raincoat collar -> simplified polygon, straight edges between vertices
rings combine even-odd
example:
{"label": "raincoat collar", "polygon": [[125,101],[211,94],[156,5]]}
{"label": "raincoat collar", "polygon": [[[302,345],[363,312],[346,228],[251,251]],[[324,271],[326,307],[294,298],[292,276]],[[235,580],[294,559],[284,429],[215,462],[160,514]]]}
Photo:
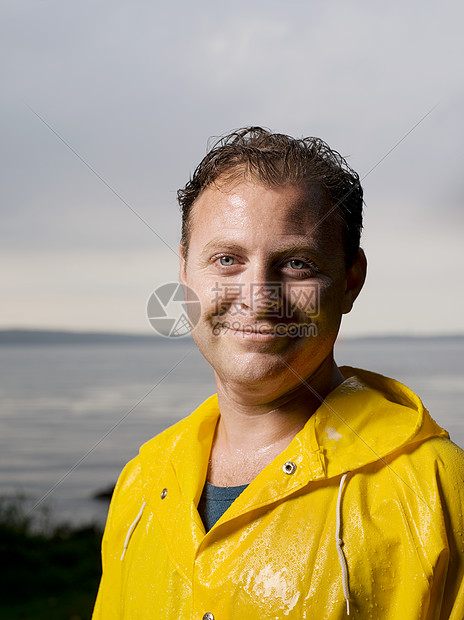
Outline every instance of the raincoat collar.
{"label": "raincoat collar", "polygon": [[[345,381],[330,393],[285,450],[267,468],[279,470],[289,459],[297,465],[297,473],[286,478],[292,481],[285,487],[293,488],[313,480],[335,477],[384,458],[409,444],[420,442],[432,436],[448,437],[448,433],[434,422],[418,397],[408,388],[397,381],[372,372],[348,367],[340,367]],[[198,501],[204,482],[215,429],[220,415],[216,394],[209,398],[178,426],[172,428],[177,430],[175,439],[170,438],[170,454],[165,454],[172,463],[177,476]],[[144,459],[146,469],[153,461],[150,454]]]}
{"label": "raincoat collar", "polygon": [[[285,450],[264,469],[248,487],[227,513],[229,519],[238,514],[283,499],[311,482],[329,478],[335,478],[347,472],[353,472],[376,461],[382,461],[399,450],[433,436],[448,437],[447,433],[434,422],[420,400],[409,388],[394,380],[372,372],[346,367],[340,367],[345,381],[332,391]],[[156,440],[145,445],[141,451],[145,488],[151,492],[163,482],[156,483],[154,478],[174,478],[182,496],[192,508],[197,505],[204,485],[215,429],[220,415],[217,396],[213,395],[184,420],[159,436],[162,446]],[[290,461],[297,466],[293,475],[285,475],[284,464]],[[195,509],[191,508],[191,516],[199,531],[203,528]],[[160,467],[160,446],[165,464]]]}

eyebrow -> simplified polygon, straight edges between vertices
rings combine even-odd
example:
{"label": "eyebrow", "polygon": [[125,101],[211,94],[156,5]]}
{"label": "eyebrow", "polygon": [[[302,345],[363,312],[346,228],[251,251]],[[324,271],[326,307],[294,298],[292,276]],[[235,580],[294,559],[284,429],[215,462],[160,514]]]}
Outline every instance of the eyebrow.
{"label": "eyebrow", "polygon": [[[280,248],[277,247],[272,253],[276,256],[283,257],[290,256],[301,253],[307,253],[316,254],[321,250],[319,243],[314,243],[314,245],[310,245],[307,240],[300,242],[296,241],[284,245]],[[201,253],[201,257],[207,254],[213,249],[242,253],[246,252],[246,249],[241,244],[224,240],[218,237],[209,241],[204,247]]]}
{"label": "eyebrow", "polygon": [[237,243],[226,241],[218,237],[209,241],[203,248],[200,255],[207,253],[213,249],[223,249],[238,252],[244,252],[245,248],[241,245]]}

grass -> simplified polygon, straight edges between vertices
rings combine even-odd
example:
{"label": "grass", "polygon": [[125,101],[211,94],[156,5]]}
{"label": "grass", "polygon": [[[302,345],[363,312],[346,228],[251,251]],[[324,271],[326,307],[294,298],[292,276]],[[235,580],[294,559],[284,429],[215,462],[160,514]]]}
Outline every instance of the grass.
{"label": "grass", "polygon": [[21,498],[2,498],[0,502],[0,556],[2,560],[2,578],[0,582],[0,619],[5,620],[90,620],[101,572],[100,549],[102,531],[96,526],[73,528],[66,526],[51,526],[47,520],[31,519],[25,515]]}

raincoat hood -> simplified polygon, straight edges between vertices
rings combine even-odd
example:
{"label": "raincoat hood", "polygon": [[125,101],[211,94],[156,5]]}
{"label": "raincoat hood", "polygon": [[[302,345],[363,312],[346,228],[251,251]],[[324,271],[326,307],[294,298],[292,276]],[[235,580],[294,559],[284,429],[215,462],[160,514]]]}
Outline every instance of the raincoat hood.
{"label": "raincoat hood", "polygon": [[448,437],[448,433],[435,422],[413,391],[396,381],[372,372],[342,366],[341,371],[345,378],[344,382],[330,394],[308,423],[307,436],[315,436],[321,456],[324,460],[327,477],[335,477],[348,471],[352,472],[366,465],[382,459],[405,447],[432,437]]}
{"label": "raincoat hood", "polygon": [[142,446],[139,456],[127,465],[116,486],[103,542],[103,574],[93,620],[158,618],[230,620],[234,619],[379,618],[391,620],[462,619],[464,615],[464,544],[455,533],[464,531],[462,513],[464,480],[464,453],[448,440],[448,434],[434,422],[418,397],[401,383],[374,373],[341,367],[345,381],[331,392],[286,449],[259,473],[207,534],[197,510],[206,477],[213,437],[220,414],[216,395],[209,398],[191,415]]}

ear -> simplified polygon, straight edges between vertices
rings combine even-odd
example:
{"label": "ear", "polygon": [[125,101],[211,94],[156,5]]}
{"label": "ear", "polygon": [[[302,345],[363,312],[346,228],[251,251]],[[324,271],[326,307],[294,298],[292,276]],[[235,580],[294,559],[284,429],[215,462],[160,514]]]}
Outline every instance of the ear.
{"label": "ear", "polygon": [[186,283],[186,256],[184,250],[184,248],[182,242],[179,246],[179,256],[180,260],[179,273],[179,280],[181,284],[185,285]]}
{"label": "ear", "polygon": [[360,248],[356,257],[349,269],[347,273],[346,282],[346,288],[343,303],[343,314],[349,313],[353,306],[355,300],[359,294],[365,282],[367,271],[367,260],[364,251]]}

